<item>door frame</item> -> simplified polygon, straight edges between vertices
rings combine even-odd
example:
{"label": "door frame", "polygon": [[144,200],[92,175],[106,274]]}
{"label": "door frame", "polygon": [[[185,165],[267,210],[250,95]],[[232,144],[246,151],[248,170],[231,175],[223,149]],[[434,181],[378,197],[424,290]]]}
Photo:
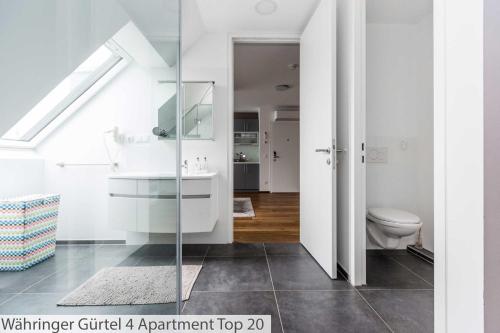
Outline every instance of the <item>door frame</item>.
{"label": "door frame", "polygon": [[[300,40],[301,34],[259,33],[232,33],[228,35],[228,60],[228,111],[229,113],[227,126],[228,144],[227,148],[228,156],[228,198],[228,212],[227,210],[229,225],[227,238],[230,242],[234,242],[234,233],[233,202],[234,198],[233,187],[234,168],[233,167],[234,145],[233,144],[234,130],[233,126],[235,109],[234,104],[234,46],[236,43],[255,44],[300,44]],[[259,113],[259,119],[261,118]]]}

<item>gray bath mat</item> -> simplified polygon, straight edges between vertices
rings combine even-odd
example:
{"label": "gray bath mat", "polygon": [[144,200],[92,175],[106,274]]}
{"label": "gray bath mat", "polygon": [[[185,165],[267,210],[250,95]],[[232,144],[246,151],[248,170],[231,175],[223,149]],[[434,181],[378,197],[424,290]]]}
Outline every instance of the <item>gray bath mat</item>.
{"label": "gray bath mat", "polygon": [[[176,301],[176,266],[154,266],[152,267],[113,267],[102,269],[86,282],[59,301],[58,305],[63,306],[134,305],[147,304],[157,304],[172,303]],[[198,265],[185,265],[183,268],[182,280],[183,286],[183,300],[189,299],[191,291],[202,267]]]}
{"label": "gray bath mat", "polygon": [[251,200],[250,198],[234,198],[233,211],[233,217],[255,217],[255,215]]}

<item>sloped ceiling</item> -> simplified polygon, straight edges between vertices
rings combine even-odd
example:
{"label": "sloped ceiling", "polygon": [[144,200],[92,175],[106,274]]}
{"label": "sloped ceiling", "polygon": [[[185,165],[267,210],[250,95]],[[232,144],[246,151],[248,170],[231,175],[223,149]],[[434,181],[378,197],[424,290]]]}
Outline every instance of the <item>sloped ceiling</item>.
{"label": "sloped ceiling", "polygon": [[[164,58],[170,66],[175,65],[177,54],[177,45],[179,33],[179,8],[176,1],[168,0],[145,0],[141,1],[133,0],[118,0],[141,31]],[[184,54],[204,33],[205,29],[195,0],[182,0],[182,50]]]}

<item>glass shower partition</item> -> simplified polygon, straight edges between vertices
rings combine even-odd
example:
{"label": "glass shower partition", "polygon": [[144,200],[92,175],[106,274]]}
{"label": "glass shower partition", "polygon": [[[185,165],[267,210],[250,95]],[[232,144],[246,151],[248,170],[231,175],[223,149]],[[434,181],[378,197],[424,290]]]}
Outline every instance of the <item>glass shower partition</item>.
{"label": "glass shower partition", "polygon": [[[180,314],[182,302],[182,245],[180,228],[181,186],[181,137],[173,133],[173,140],[167,141],[162,140],[158,115],[166,108],[173,111],[169,115],[167,126],[175,128],[181,123],[180,118],[182,99],[180,43],[180,0],[148,0],[144,1],[120,0],[119,3],[130,18],[129,24],[133,24],[130,30],[134,31],[135,36],[131,36],[131,51],[136,62],[133,77],[135,88],[141,90],[141,98],[134,98],[125,90],[123,96],[136,110],[135,116],[126,116],[132,136],[125,138],[125,146],[130,146],[129,154],[121,153],[124,163],[123,168],[110,178],[110,184],[118,183],[118,189],[122,189],[128,183],[132,184],[134,195],[127,193],[120,198],[113,195],[108,200],[118,199],[117,204],[110,204],[110,208],[117,212],[116,217],[112,222],[120,224],[126,232],[127,244],[139,246],[133,255],[141,259],[135,264],[141,274],[145,272],[162,283],[151,283],[154,288],[152,304],[159,303],[152,314]],[[135,218],[124,223],[122,215],[126,207],[135,207]],[[165,80],[172,84],[164,85]]]}
{"label": "glass shower partition", "polygon": [[[181,203],[181,136],[173,134],[173,140],[161,140],[158,119],[166,100],[173,112],[169,114],[168,127],[183,127],[181,113],[180,0],[38,0],[6,1],[0,2],[0,55],[0,86],[3,92],[0,102],[0,163],[1,167],[0,215],[0,293],[12,295],[0,300],[0,314],[180,314],[182,299],[180,207]],[[19,232],[12,241],[11,223]],[[17,207],[14,221],[11,207]]]}

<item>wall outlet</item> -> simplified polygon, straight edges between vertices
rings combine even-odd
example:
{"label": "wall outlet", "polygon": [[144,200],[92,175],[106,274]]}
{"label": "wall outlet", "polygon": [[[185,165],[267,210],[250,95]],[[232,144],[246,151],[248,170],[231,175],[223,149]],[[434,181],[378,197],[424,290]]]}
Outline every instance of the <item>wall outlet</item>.
{"label": "wall outlet", "polygon": [[367,163],[374,163],[387,164],[388,162],[388,148],[386,147],[367,147],[367,152],[366,156],[367,160]]}

